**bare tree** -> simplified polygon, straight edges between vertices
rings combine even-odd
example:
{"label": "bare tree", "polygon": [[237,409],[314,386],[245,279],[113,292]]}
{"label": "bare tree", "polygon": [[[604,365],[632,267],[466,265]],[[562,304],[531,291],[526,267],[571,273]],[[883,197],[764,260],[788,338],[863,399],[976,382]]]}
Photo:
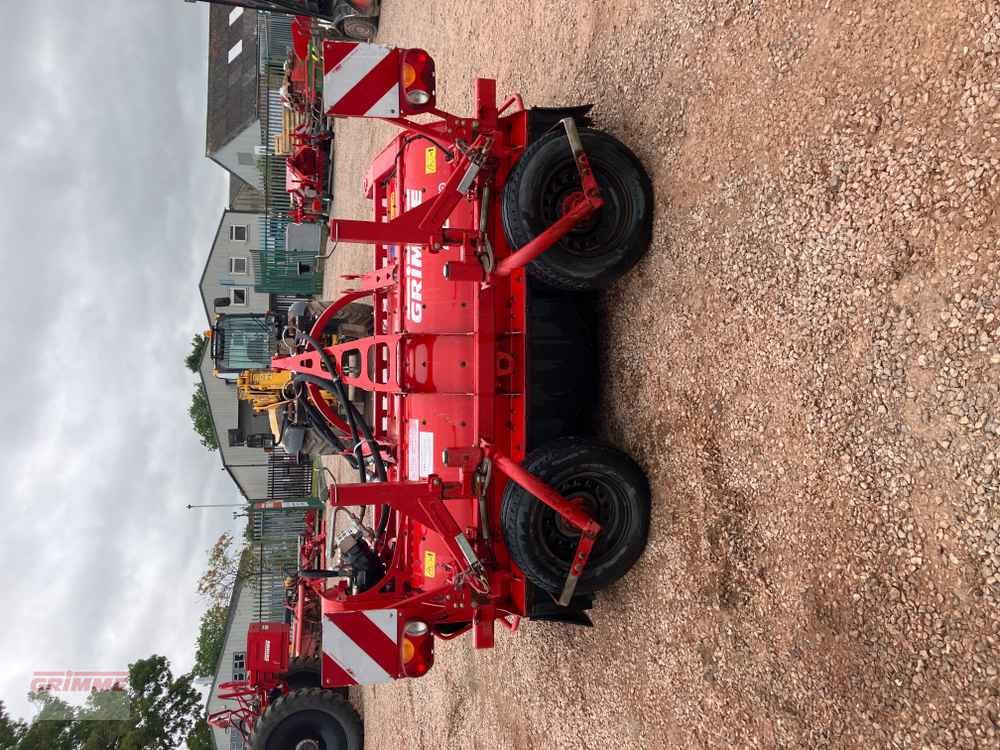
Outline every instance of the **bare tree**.
{"label": "bare tree", "polygon": [[234,540],[232,535],[227,532],[221,535],[208,552],[208,564],[205,572],[199,580],[197,588],[198,593],[208,599],[211,605],[226,608],[238,583],[251,579],[259,573],[259,564],[249,544],[245,541],[240,548],[234,548]]}

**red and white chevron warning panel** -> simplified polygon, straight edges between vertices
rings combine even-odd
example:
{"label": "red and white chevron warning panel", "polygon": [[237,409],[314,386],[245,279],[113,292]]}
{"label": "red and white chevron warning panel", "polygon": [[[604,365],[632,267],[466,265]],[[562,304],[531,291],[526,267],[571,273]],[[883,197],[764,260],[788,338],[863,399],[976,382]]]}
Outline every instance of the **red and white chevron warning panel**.
{"label": "red and white chevron warning panel", "polygon": [[324,107],[327,115],[349,117],[398,117],[400,113],[400,79],[401,61],[399,49],[368,43],[337,41],[324,41],[324,72],[323,95]]}
{"label": "red and white chevron warning panel", "polygon": [[323,686],[330,687],[387,683],[402,676],[400,644],[400,629],[398,612],[394,610],[372,610],[356,612],[327,613],[323,619],[322,638],[323,659],[322,664]]}

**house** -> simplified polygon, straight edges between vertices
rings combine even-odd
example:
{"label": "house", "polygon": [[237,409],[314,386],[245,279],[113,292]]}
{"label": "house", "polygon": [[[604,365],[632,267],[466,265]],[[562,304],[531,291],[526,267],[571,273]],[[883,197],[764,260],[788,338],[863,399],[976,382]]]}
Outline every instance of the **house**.
{"label": "house", "polygon": [[[250,499],[268,498],[268,474],[269,456],[251,436],[270,435],[267,417],[253,414],[249,404],[238,400],[235,378],[239,371],[257,365],[266,365],[271,354],[258,346],[243,345],[239,350],[230,340],[232,372],[218,372],[219,364],[214,358],[221,341],[215,340],[205,350],[199,372],[208,400],[223,464],[244,496]],[[217,313],[222,312],[239,322],[258,326],[263,325],[272,304],[271,295],[256,291],[253,256],[259,246],[259,214],[228,209],[223,212],[199,285],[208,323],[214,325]]]}
{"label": "house", "polygon": [[283,81],[283,66],[292,43],[291,18],[286,15],[265,13],[221,4],[209,7],[208,97],[207,108],[206,155],[243,182],[279,202],[278,208],[287,209],[287,201],[284,197],[284,160],[273,157],[273,134],[280,132],[283,109],[280,92]]}
{"label": "house", "polygon": [[[260,249],[264,224],[260,213],[230,209],[223,211],[199,284],[199,289],[209,326],[213,329],[213,337],[203,356],[199,372],[205,389],[223,464],[246,498],[253,500],[287,497],[286,490],[298,496],[299,489],[291,487],[289,476],[294,470],[281,451],[267,452],[274,444],[273,432],[267,416],[254,413],[250,402],[238,400],[236,381],[242,371],[267,368],[277,345],[276,336],[291,304],[300,298],[291,287],[289,295],[260,291],[260,272],[269,271],[267,257]],[[305,253],[308,262],[314,262],[314,254]],[[272,282],[282,282],[281,276],[272,276]]]}
{"label": "house", "polygon": [[262,143],[261,125],[258,115],[259,64],[258,53],[258,13],[238,7],[209,5],[209,55],[208,65],[206,155],[248,185],[257,188],[262,187],[257,161]]}
{"label": "house", "polygon": [[322,251],[326,239],[321,233],[306,246],[295,244],[304,235],[292,233],[287,213],[291,207],[286,188],[285,157],[274,153],[274,139],[282,130],[284,108],[280,92],[284,77],[283,68],[292,40],[291,17],[212,4],[209,9],[209,44],[206,155],[230,173],[230,205],[232,209],[258,212],[259,237],[257,286],[259,291],[288,295],[313,295],[322,291],[322,264],[315,259]]}
{"label": "house", "polygon": [[[220,685],[227,682],[246,679],[246,636],[251,622],[259,621],[256,592],[256,587],[247,581],[240,581],[234,588],[227,615],[224,642],[207,700],[207,712],[211,714],[230,707],[227,701],[219,699]],[[242,750],[244,744],[238,731],[220,729],[213,726],[212,733],[216,747],[220,750]]]}
{"label": "house", "polygon": [[229,206],[231,210],[260,214],[265,213],[265,202],[264,195],[256,188],[250,185],[230,172]]}
{"label": "house", "polygon": [[209,322],[215,319],[217,299],[229,299],[229,308],[226,312],[263,314],[269,310],[271,301],[268,293],[257,291],[254,256],[260,250],[260,213],[227,209],[223,211],[199,285],[202,298]]}

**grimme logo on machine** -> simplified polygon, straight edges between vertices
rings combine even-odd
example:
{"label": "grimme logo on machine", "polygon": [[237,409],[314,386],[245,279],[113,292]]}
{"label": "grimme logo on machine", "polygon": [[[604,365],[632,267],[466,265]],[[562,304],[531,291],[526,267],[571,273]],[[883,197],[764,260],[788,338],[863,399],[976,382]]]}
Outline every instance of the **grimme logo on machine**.
{"label": "grimme logo on machine", "polygon": [[[407,245],[405,249],[406,301],[406,316],[408,321],[419,324],[422,320],[423,305],[422,300],[422,247],[418,245]],[[410,210],[422,204],[422,191],[414,189],[408,189],[405,196],[406,204],[406,210]]]}

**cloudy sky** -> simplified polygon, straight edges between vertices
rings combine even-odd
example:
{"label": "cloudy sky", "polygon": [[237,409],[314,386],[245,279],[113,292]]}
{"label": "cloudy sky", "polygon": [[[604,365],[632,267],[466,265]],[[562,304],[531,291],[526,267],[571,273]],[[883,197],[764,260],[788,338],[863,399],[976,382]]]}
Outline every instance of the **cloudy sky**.
{"label": "cloudy sky", "polygon": [[182,366],[192,335],[207,326],[196,288],[226,196],[226,174],[204,157],[207,35],[207,5],[172,0],[4,2],[5,95],[0,98],[8,146],[0,172],[2,252],[0,283],[5,308],[0,476],[5,484],[0,540],[0,603],[6,616],[0,695],[14,715],[31,716],[26,696],[33,670],[117,670],[154,652],[169,656],[176,673],[191,668],[198,619],[204,606],[193,593],[212,539],[233,524],[229,510],[187,511],[186,503],[236,501],[237,491],[215,455],[200,446],[186,413],[194,377]]}

